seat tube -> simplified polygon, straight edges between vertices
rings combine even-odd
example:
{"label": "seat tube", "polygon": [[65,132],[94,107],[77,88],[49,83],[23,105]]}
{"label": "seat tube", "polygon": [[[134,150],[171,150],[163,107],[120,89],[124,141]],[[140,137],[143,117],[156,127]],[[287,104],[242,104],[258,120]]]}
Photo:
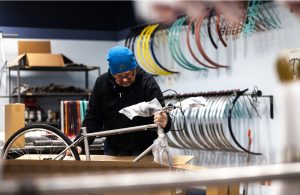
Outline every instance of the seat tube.
{"label": "seat tube", "polygon": [[86,160],[89,161],[91,160],[90,155],[89,145],[88,141],[88,137],[86,136],[87,132],[86,127],[82,127],[81,130],[82,128],[82,134],[84,141],[85,150]]}

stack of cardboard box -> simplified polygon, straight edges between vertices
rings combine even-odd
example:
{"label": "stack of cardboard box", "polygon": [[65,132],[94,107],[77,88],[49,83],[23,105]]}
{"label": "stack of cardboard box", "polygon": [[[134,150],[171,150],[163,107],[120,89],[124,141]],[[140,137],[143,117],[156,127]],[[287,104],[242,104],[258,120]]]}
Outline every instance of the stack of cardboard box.
{"label": "stack of cardboard box", "polygon": [[71,60],[64,55],[62,54],[52,54],[51,52],[51,48],[50,41],[19,41],[18,44],[18,57],[13,60],[10,64],[10,66],[14,66],[18,65],[23,66],[37,67],[35,66],[41,67],[39,66],[46,67],[63,67],[66,65],[64,64],[72,63],[72,60]]}

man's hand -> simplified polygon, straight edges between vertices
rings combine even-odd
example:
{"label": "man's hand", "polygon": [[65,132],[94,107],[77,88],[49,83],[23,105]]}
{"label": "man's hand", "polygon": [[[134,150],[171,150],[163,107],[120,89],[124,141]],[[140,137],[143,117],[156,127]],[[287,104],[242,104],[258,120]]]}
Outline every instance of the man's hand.
{"label": "man's hand", "polygon": [[156,112],[154,116],[154,123],[163,128],[165,128],[167,124],[168,120],[167,114],[164,112],[158,111],[160,112]]}
{"label": "man's hand", "polygon": [[[79,146],[76,147],[78,154],[81,154],[82,150],[83,149]],[[66,156],[72,156],[70,149],[66,151]]]}

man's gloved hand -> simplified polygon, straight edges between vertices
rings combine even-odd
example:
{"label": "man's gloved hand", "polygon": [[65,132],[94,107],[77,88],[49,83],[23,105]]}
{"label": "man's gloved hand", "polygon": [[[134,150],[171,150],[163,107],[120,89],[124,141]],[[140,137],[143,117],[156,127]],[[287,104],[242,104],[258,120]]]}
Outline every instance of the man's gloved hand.
{"label": "man's gloved hand", "polygon": [[162,127],[163,128],[165,128],[168,122],[168,117],[166,113],[164,112],[158,111],[160,112],[156,112],[154,115],[154,123]]}
{"label": "man's gloved hand", "polygon": [[[81,154],[82,150],[83,149],[79,146],[76,147],[78,154]],[[69,150],[66,151],[66,156],[72,156],[71,151]]]}

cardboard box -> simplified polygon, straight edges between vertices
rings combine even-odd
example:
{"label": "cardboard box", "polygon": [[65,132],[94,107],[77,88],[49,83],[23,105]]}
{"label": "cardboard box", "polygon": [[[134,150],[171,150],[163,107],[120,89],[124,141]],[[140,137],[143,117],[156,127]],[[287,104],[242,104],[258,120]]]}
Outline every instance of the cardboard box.
{"label": "cardboard box", "polygon": [[18,41],[18,55],[29,53],[45,53],[50,54],[51,52],[51,48],[50,41]]}
{"label": "cardboard box", "polygon": [[239,184],[237,183],[229,183],[231,184],[226,184],[212,185],[208,185],[207,188],[206,194],[209,195],[239,195]]}
{"label": "cardboard box", "polygon": [[[226,184],[210,185],[208,185],[206,187],[206,195],[239,195],[239,187],[240,187],[239,183],[230,183]],[[194,171],[203,169],[205,168],[189,164],[179,164],[175,166],[176,168],[186,170]]]}
{"label": "cardboard box", "polygon": [[[18,103],[16,104],[9,104],[5,105],[5,134],[4,138],[5,142],[10,138],[12,134],[13,134],[17,131],[25,126],[25,104]],[[24,146],[25,142],[25,139],[26,138],[22,137],[15,141],[18,143],[18,147]]]}
{"label": "cardboard box", "polygon": [[53,67],[62,67],[66,64],[68,63],[72,63],[72,61],[68,58],[62,54],[51,54],[51,49],[50,42],[48,41],[19,41],[18,44],[18,57],[13,60],[10,64],[9,66],[18,66],[16,65],[25,66],[32,66],[37,67],[35,66],[42,67],[40,66]]}

